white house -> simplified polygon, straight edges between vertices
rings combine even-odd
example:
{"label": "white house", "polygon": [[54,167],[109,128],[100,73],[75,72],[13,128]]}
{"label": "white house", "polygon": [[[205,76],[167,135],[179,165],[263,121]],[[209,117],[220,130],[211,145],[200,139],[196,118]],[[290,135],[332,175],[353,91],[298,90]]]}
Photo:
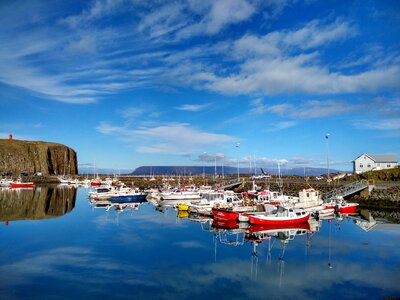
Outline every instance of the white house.
{"label": "white house", "polygon": [[356,173],[362,173],[368,171],[374,170],[378,170],[394,168],[398,165],[397,158],[397,154],[368,154],[364,153],[358,157],[353,161],[353,171]]}

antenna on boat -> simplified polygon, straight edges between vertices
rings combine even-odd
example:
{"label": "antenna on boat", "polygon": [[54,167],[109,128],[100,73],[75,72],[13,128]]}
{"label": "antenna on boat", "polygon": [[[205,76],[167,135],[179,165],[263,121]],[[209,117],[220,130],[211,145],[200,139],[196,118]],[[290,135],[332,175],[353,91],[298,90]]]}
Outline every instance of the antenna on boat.
{"label": "antenna on boat", "polygon": [[329,220],[329,239],[328,256],[328,265],[329,269],[332,269],[333,268],[331,260],[331,230],[332,220]]}

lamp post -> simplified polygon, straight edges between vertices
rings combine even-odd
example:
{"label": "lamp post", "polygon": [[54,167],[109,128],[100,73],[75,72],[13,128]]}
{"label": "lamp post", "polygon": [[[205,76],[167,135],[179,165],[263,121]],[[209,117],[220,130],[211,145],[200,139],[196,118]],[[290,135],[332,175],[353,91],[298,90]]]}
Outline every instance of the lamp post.
{"label": "lamp post", "polygon": [[[238,155],[237,162],[237,177],[238,181],[240,181],[239,170],[239,157]],[[239,148],[240,144],[239,141],[236,145],[236,148]]]}
{"label": "lamp post", "polygon": [[[205,163],[204,161],[203,168],[203,176],[204,186],[206,184],[205,181]],[[206,152],[203,152],[204,159],[205,161],[205,158]]]}
{"label": "lamp post", "polygon": [[217,167],[216,158],[216,154],[214,154],[215,166],[214,172],[215,170],[214,175],[214,180],[216,180],[217,174]]}
{"label": "lamp post", "polygon": [[330,173],[329,156],[329,138],[330,134],[328,132],[325,136],[326,140],[327,154],[327,170],[328,168],[327,173],[328,171],[327,175],[327,179],[329,184],[330,184]]}

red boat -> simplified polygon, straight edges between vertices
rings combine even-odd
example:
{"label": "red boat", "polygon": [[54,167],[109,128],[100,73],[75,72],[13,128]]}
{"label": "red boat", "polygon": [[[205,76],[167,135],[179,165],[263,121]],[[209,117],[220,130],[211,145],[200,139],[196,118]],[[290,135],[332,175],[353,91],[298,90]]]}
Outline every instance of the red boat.
{"label": "red boat", "polygon": [[217,208],[213,208],[212,210],[212,214],[214,219],[222,220],[226,220],[237,221],[239,214],[240,213],[232,210]]}
{"label": "red boat", "polygon": [[35,186],[36,185],[32,182],[17,182],[19,181],[10,183],[10,187],[13,188],[34,188]]}
{"label": "red boat", "polygon": [[310,217],[310,213],[305,211],[301,209],[289,209],[279,206],[276,211],[271,212],[270,214],[256,215],[249,215],[249,223],[253,225],[278,225],[283,226],[293,224],[298,224],[303,223],[308,221]]}
{"label": "red boat", "polygon": [[325,208],[335,208],[336,211],[340,213],[349,214],[355,214],[357,209],[358,203],[350,203],[346,201],[341,197],[340,196],[337,200],[327,204],[326,204]]}
{"label": "red boat", "polygon": [[357,209],[358,203],[350,203],[343,201],[338,205],[338,209],[339,213],[348,214],[355,214]]}

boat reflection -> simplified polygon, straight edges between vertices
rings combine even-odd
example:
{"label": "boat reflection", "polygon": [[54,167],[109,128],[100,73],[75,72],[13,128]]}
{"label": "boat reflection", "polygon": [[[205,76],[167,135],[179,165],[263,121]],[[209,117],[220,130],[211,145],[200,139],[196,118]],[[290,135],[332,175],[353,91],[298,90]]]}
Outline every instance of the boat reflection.
{"label": "boat reflection", "polygon": [[90,205],[94,208],[100,209],[104,209],[107,213],[111,210],[112,210],[118,213],[121,213],[128,210],[132,212],[138,210],[141,204],[142,204],[148,201],[144,199],[143,199],[133,202],[134,201],[125,202],[121,202],[119,201],[116,203],[112,201],[108,200],[101,200],[89,199],[89,201]]}
{"label": "boat reflection", "polygon": [[70,212],[74,209],[77,195],[76,188],[61,188],[49,186],[42,186],[35,189],[18,189],[4,188],[0,190],[0,221],[8,223],[11,221],[24,220],[36,220],[54,218],[62,216]]}

